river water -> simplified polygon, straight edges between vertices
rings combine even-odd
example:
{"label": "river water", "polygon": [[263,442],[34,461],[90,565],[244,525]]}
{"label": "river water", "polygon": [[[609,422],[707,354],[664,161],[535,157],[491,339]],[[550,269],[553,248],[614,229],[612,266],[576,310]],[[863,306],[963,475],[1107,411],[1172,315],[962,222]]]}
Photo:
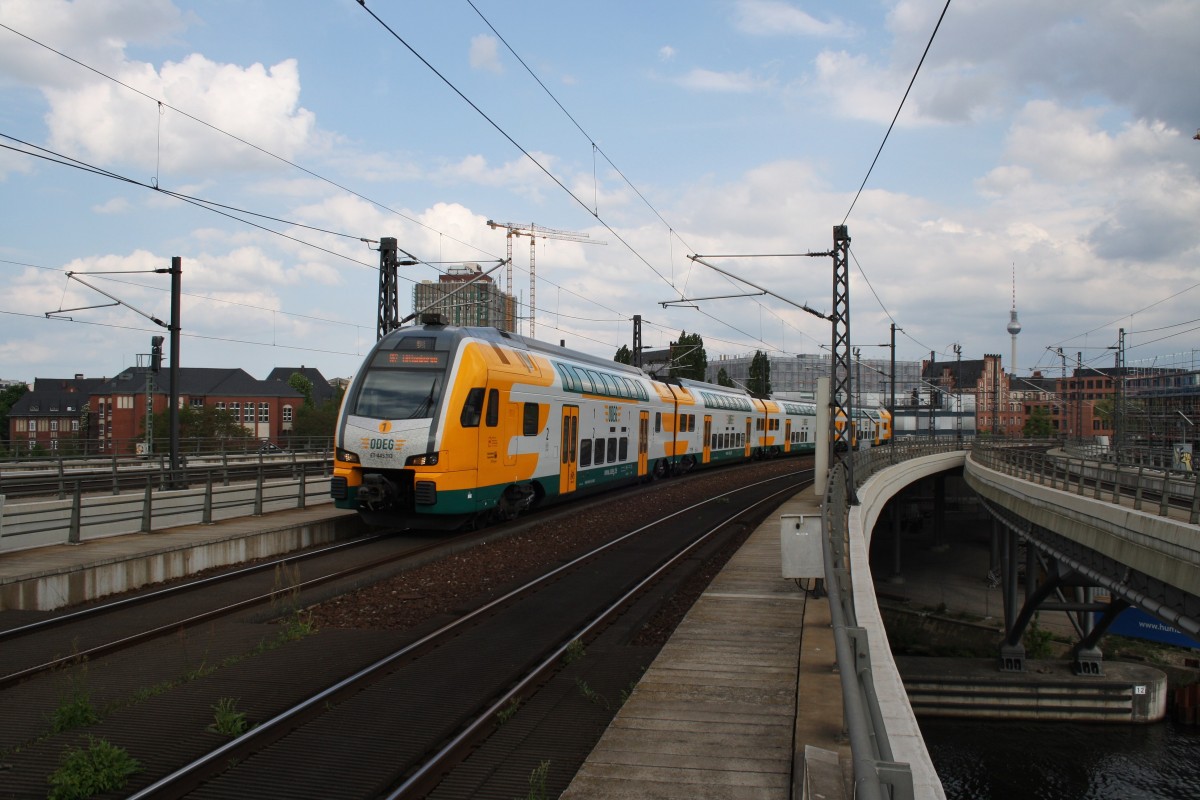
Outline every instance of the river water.
{"label": "river water", "polygon": [[1080,725],[1060,723],[1004,722],[949,719],[922,719],[919,724],[948,800],[1200,800],[1200,726],[1183,726],[1170,721],[1149,725]]}

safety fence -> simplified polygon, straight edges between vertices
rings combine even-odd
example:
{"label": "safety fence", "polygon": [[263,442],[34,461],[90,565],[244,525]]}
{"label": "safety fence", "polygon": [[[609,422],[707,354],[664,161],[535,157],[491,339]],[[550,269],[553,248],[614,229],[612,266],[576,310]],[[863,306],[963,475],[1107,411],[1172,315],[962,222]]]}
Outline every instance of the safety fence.
{"label": "safety fence", "polygon": [[910,764],[895,761],[874,684],[867,631],[859,625],[854,604],[848,537],[849,506],[856,501],[858,489],[872,474],[906,460],[965,448],[961,440],[931,439],[892,443],[852,454],[852,471],[844,461],[836,461],[830,469],[823,508],[823,555],[838,667],[842,683],[844,720],[851,746],[855,800],[912,800],[915,792]]}
{"label": "safety fence", "polygon": [[1123,463],[1066,455],[1043,448],[994,448],[975,443],[972,457],[982,465],[1013,477],[1115,504],[1130,503],[1135,510],[1154,511],[1159,516],[1168,516],[1173,512],[1185,515],[1190,524],[1200,524],[1200,491],[1196,473],[1137,463]]}
{"label": "safety fence", "polygon": [[252,475],[231,482],[229,470],[213,467],[188,469],[186,488],[164,487],[160,475],[151,472],[143,476],[143,490],[113,494],[86,492],[83,479],[72,481],[66,498],[15,502],[0,494],[0,552],[71,543],[131,533],[145,533],[190,524],[211,524],[222,520],[331,502],[329,491],[330,473],[328,461],[290,463],[286,474],[272,478],[266,464],[259,464]]}

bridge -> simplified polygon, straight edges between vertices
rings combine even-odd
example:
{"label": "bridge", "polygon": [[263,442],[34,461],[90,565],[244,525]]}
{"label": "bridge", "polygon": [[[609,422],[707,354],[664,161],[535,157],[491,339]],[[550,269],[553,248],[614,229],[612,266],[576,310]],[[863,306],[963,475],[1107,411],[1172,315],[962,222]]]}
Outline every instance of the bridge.
{"label": "bridge", "polygon": [[[1036,610],[1053,608],[1075,614],[1080,638],[1073,650],[1074,671],[1081,677],[1104,674],[1099,641],[1117,614],[1129,607],[1138,607],[1195,638],[1200,629],[1200,496],[1195,475],[1074,457],[1039,446],[976,442],[969,451],[959,441],[900,443],[855,454],[853,473],[858,504],[850,504],[846,475],[836,468],[832,471],[823,508],[826,569],[858,797],[870,797],[911,796],[913,784],[928,786],[933,770],[890,648],[875,594],[868,557],[872,533],[889,500],[920,479],[959,470],[992,517],[999,542],[1005,633],[997,654],[997,670],[1022,673],[1026,665],[1022,636]],[[1025,565],[1018,560],[1018,540],[1026,542]],[[1028,575],[1023,595],[1018,589],[1018,572]],[[1076,590],[1076,601],[1063,600],[1062,589]],[[1101,590],[1112,599],[1097,602]]]}

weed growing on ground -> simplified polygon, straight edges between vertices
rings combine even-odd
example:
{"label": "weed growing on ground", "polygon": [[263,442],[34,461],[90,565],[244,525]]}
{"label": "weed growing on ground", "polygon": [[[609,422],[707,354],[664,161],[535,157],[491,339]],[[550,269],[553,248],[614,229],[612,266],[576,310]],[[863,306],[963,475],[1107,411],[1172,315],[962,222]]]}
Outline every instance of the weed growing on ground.
{"label": "weed growing on ground", "polygon": [[60,697],[60,703],[51,715],[51,727],[56,734],[95,723],[101,719],[91,703],[90,692],[87,687],[87,673],[88,669],[86,657],[76,656],[67,675],[67,689]]}
{"label": "weed growing on ground", "polygon": [[502,725],[511,719],[520,708],[520,700],[517,698],[513,698],[506,707],[500,710],[497,714],[497,722]]}
{"label": "weed growing on ground", "polygon": [[602,707],[607,710],[611,710],[611,706],[605,697],[594,690],[582,679],[576,678],[576,685],[580,692],[589,702]]}
{"label": "weed growing on ground", "polygon": [[130,776],[141,771],[141,765],[122,748],[113,745],[105,740],[89,736],[87,749],[69,748],[64,754],[59,768],[47,778],[51,786],[48,796],[51,800],[76,800],[107,792],[119,790],[125,786]]}
{"label": "weed growing on ground", "polygon": [[271,596],[272,606],[280,608],[284,611],[295,610],[298,606],[301,583],[299,565],[280,564],[275,567],[273,585]]}
{"label": "weed growing on ground", "polygon": [[311,611],[297,609],[283,621],[279,639],[285,642],[299,640],[317,632]]}
{"label": "weed growing on ground", "polygon": [[207,727],[209,731],[232,737],[240,736],[248,729],[249,725],[244,712],[237,710],[237,698],[221,698],[212,708],[214,715],[214,722]]}
{"label": "weed growing on ground", "polygon": [[1036,614],[1024,633],[1023,641],[1028,659],[1042,659],[1049,658],[1052,654],[1052,649],[1050,643],[1052,639],[1052,634],[1049,630],[1043,629],[1039,626]]}
{"label": "weed growing on ground", "polygon": [[586,654],[586,649],[581,639],[575,639],[568,644],[566,649],[562,658],[564,665],[568,665],[583,658]]}
{"label": "weed growing on ground", "polygon": [[524,798],[518,800],[546,800],[547,796],[546,791],[546,785],[548,773],[551,762],[548,760],[543,760],[539,764],[531,773],[529,780],[529,792]]}

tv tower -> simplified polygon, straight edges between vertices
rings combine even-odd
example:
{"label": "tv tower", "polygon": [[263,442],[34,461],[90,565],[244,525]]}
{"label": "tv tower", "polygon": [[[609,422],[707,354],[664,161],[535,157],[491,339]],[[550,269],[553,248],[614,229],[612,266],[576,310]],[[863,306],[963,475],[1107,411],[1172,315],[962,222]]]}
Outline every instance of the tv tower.
{"label": "tv tower", "polygon": [[1007,326],[1007,330],[1011,336],[1011,352],[1010,373],[1016,375],[1017,355],[1017,336],[1020,332],[1022,327],[1018,319],[1018,314],[1015,299],[1015,265],[1014,263],[1012,275],[1012,307],[1010,313],[1010,320]]}

